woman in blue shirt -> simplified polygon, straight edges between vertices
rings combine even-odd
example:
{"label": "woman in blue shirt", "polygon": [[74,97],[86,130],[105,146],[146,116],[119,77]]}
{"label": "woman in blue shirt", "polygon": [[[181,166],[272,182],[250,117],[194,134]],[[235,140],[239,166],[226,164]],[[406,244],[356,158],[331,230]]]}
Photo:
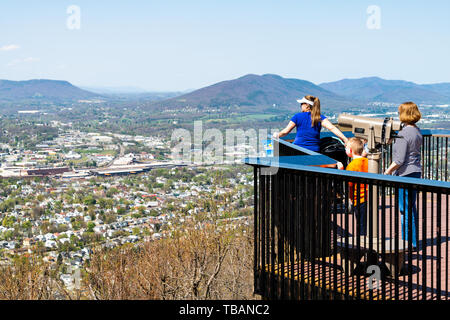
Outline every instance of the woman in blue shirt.
{"label": "woman in blue shirt", "polygon": [[300,100],[297,100],[301,105],[302,112],[295,114],[285,129],[284,129],[279,133],[274,134],[274,138],[280,138],[285,136],[290,133],[295,126],[297,129],[297,134],[294,143],[299,146],[316,152],[320,152],[320,133],[322,126],[334,133],[337,136],[347,145],[348,140],[341,131],[337,128],[324,116],[320,114],[320,100],[316,97],[308,95]]}

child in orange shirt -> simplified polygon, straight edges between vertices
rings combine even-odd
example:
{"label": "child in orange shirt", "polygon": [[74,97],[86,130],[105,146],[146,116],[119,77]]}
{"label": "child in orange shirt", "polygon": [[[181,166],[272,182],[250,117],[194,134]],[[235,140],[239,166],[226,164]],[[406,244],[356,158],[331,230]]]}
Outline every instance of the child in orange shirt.
{"label": "child in orange shirt", "polygon": [[[359,227],[359,235],[366,236],[367,220],[367,185],[361,183],[358,191],[357,188],[357,184],[349,182],[349,193],[352,203],[352,211],[355,215]],[[360,139],[353,137],[348,142],[346,148],[346,153],[352,160],[346,169],[347,171],[368,172],[368,159],[362,156],[364,149],[364,143]],[[343,165],[339,163],[338,168],[343,170]]]}

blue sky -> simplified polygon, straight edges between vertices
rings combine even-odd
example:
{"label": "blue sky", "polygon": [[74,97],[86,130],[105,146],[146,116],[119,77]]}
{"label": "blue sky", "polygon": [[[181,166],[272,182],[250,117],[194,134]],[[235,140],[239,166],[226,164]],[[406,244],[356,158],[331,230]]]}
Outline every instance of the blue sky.
{"label": "blue sky", "polygon": [[[0,79],[21,80],[40,78],[67,80],[77,85],[88,86],[130,86],[157,91],[169,91],[199,88],[220,81],[236,78],[249,73],[259,74],[272,73],[287,77],[303,79],[316,83],[368,76],[407,80],[422,83],[450,82],[450,18],[450,2],[446,0],[423,1],[399,0],[296,1],[234,0],[219,1],[187,0],[144,1],[138,0],[119,1],[89,0],[42,0],[38,1],[4,0],[0,2]],[[77,5],[81,10],[81,30],[68,30],[67,25],[67,7]],[[371,5],[377,5],[381,11],[381,29],[371,30],[365,25],[370,16],[366,9]]]}

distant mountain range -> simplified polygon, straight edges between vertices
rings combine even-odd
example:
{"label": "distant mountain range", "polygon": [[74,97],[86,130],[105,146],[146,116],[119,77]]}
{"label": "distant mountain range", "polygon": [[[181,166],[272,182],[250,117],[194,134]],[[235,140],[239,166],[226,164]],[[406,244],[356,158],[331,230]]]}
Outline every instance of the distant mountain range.
{"label": "distant mountain range", "polygon": [[147,92],[147,90],[137,87],[131,87],[127,86],[123,87],[96,87],[84,86],[80,86],[81,89],[85,90],[99,94],[139,94]]}
{"label": "distant mountain range", "polygon": [[259,75],[250,74],[234,80],[224,81],[160,103],[169,106],[183,105],[196,106],[231,106],[235,105],[242,106],[298,106],[296,100],[308,94],[319,97],[321,101],[329,105],[345,105],[352,103],[351,99],[346,98],[314,84],[308,81],[296,79],[289,79],[276,75],[271,74]]}
{"label": "distant mountain range", "polygon": [[84,90],[72,85],[67,81],[47,80],[12,81],[6,80],[0,80],[0,101],[5,102],[34,101],[66,102],[87,99],[99,98],[101,95]]}
{"label": "distant mountain range", "polygon": [[64,102],[83,100],[102,99],[121,100],[128,99],[153,101],[153,105],[169,107],[200,106],[206,107],[223,106],[285,107],[298,107],[296,100],[308,94],[319,97],[328,110],[338,109],[342,107],[358,107],[362,108],[370,102],[380,102],[401,103],[407,101],[413,101],[420,104],[450,104],[450,83],[443,83],[422,85],[400,80],[387,80],[375,77],[356,79],[347,79],[318,85],[305,80],[284,78],[273,74],[258,75],[250,74],[239,78],[214,84],[189,93],[165,92],[123,92],[119,94],[113,94],[107,90],[96,93],[78,88],[66,81],[44,80],[14,81],[0,80],[0,102],[39,101]]}
{"label": "distant mountain range", "polygon": [[165,105],[216,106],[230,105],[251,106],[297,106],[296,99],[306,95],[318,96],[328,110],[338,109],[342,107],[363,107],[371,102],[401,103],[407,101],[413,101],[420,104],[445,104],[450,103],[450,83],[445,83],[422,85],[400,80],[387,80],[375,77],[356,79],[349,79],[317,85],[311,82],[297,79],[287,79],[274,74],[256,75],[250,74],[234,80],[224,81],[160,103]]}
{"label": "distant mountain range", "polygon": [[81,87],[82,89],[99,94],[114,100],[118,99],[121,100],[130,100],[153,101],[158,101],[165,100],[185,94],[192,91],[176,92],[163,92],[149,91],[141,88],[135,87]]}
{"label": "distant mountain range", "polygon": [[401,103],[407,101],[412,101],[423,104],[437,104],[450,102],[450,83],[445,83],[422,85],[410,82],[399,80],[387,80],[376,77],[367,77],[369,78],[351,79],[346,79],[334,82],[324,83],[320,84],[320,87],[348,98],[362,101],[375,102],[380,102]]}

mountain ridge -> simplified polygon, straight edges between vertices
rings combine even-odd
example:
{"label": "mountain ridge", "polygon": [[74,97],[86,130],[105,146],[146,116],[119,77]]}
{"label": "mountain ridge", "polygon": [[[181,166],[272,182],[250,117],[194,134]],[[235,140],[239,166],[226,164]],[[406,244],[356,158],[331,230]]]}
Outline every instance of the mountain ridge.
{"label": "mountain ridge", "polygon": [[37,101],[66,102],[86,99],[101,98],[102,95],[81,89],[73,85],[69,82],[65,80],[34,79],[22,81],[0,80],[0,101],[7,102],[32,101]]}
{"label": "mountain ridge", "polygon": [[343,79],[338,81],[322,83],[318,85],[306,80],[291,78],[287,78],[274,74],[248,74],[238,78],[219,82],[187,93],[151,93],[153,92],[116,95],[87,91],[64,80],[37,79],[22,81],[0,80],[0,102],[40,102],[44,101],[59,102],[99,99],[122,99],[148,100],[152,106],[175,107],[191,106],[196,107],[211,107],[222,106],[271,107],[275,106],[290,107],[297,107],[297,99],[309,94],[320,98],[322,103],[328,108],[355,107],[362,107],[374,102],[401,103],[407,101],[412,101],[422,104],[445,104],[450,103],[450,83],[422,84],[401,80],[388,80],[377,77],[368,77],[352,79]]}
{"label": "mountain ridge", "polygon": [[323,102],[335,105],[341,105],[350,103],[352,101],[320,87],[309,81],[298,79],[286,78],[273,74],[255,75],[257,74],[248,74],[236,79],[222,81],[214,84],[174,98],[159,102],[167,106],[183,104],[193,106],[231,106],[235,105],[240,106],[271,106],[275,105],[292,106],[298,106],[296,100],[306,95],[318,96]]}
{"label": "mountain ridge", "polygon": [[446,103],[450,103],[450,83],[424,84],[417,84],[413,82],[401,80],[388,80],[377,77],[362,77],[364,78],[344,79],[332,82],[321,83],[319,86],[334,93],[339,93],[347,98],[360,100],[370,102],[380,102],[401,103],[407,101],[414,101],[417,103],[429,103],[433,104]]}

